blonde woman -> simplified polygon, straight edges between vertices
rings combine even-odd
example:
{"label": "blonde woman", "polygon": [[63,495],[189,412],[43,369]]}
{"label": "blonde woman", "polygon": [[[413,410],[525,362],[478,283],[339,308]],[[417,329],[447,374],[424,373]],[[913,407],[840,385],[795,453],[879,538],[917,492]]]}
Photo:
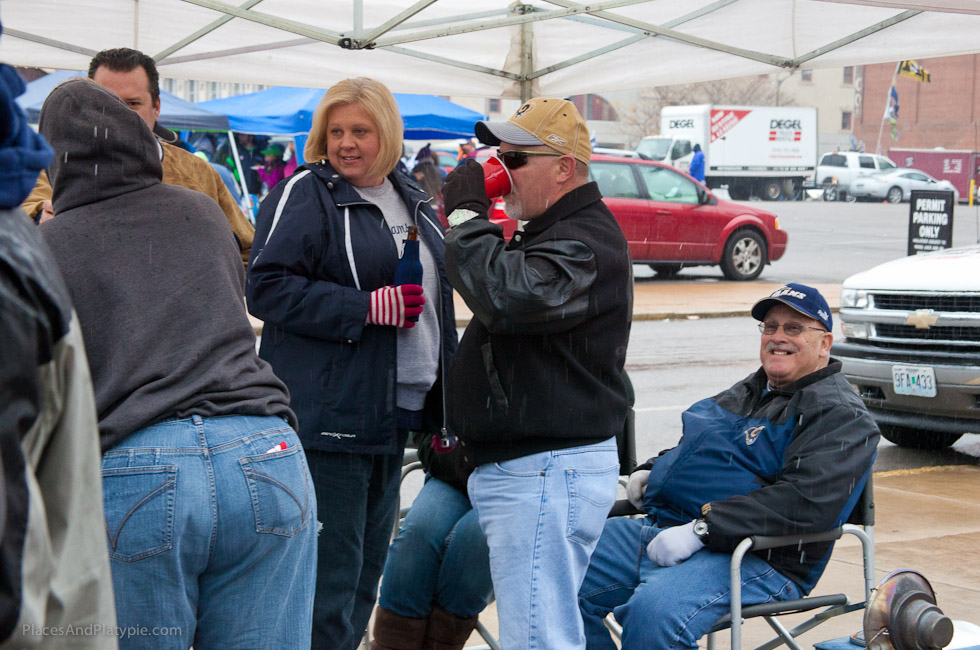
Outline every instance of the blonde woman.
{"label": "blonde woman", "polygon": [[[374,603],[396,509],[403,452],[409,431],[437,432],[444,428],[443,390],[445,373],[457,344],[451,288],[444,273],[443,232],[424,193],[413,180],[395,170],[402,148],[402,123],[394,97],[384,85],[368,78],[346,79],[329,88],[317,108],[304,154],[308,162],[271,191],[258,213],[256,242],[249,266],[247,293],[249,311],[266,322],[260,352],[288,387],[319,500],[318,570],[314,611],[312,648],[355,649],[364,633]],[[419,227],[423,284],[394,286],[395,271],[409,226]]]}

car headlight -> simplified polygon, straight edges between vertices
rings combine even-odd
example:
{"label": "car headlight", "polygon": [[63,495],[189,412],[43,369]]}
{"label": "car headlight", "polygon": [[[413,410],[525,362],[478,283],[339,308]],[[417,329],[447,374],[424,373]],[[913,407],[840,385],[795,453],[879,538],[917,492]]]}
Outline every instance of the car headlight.
{"label": "car headlight", "polygon": [[842,289],[840,300],[841,307],[846,307],[863,309],[869,307],[868,296],[868,292],[864,290],[848,289]]}
{"label": "car headlight", "polygon": [[868,339],[870,330],[868,323],[848,323],[841,321],[841,331],[846,338],[859,339]]}

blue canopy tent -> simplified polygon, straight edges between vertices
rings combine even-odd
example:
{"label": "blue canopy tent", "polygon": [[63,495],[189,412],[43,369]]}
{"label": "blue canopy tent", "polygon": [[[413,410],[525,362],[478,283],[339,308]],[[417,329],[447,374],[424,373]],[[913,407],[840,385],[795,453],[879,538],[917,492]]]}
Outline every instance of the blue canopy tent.
{"label": "blue canopy tent", "polygon": [[[286,87],[275,87],[264,91],[202,102],[197,105],[209,110],[227,115],[233,132],[270,135],[303,135],[308,133],[312,124],[312,114],[325,91],[321,89]],[[431,95],[395,94],[405,128],[404,138],[410,140],[431,140],[473,137],[475,122],[484,118],[481,114],[439,97]]]}
{"label": "blue canopy tent", "polygon": [[[193,103],[181,99],[164,91],[160,91],[161,110],[158,122],[169,129],[178,130],[196,130],[229,131],[229,120],[225,115],[213,112]],[[72,77],[85,76],[84,72],[58,70],[37,79],[27,84],[25,93],[15,100],[25,112],[30,122],[37,123],[43,103],[49,94],[58,84]]]}

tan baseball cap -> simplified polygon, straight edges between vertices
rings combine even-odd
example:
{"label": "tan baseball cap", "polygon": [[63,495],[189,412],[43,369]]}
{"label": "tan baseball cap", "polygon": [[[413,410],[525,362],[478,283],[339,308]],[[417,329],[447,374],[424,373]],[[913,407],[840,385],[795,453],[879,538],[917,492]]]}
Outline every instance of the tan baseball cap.
{"label": "tan baseball cap", "polygon": [[551,98],[535,98],[529,100],[520,107],[510,119],[505,122],[492,122],[480,121],[476,123],[475,132],[478,139],[485,144],[498,147],[502,141],[514,145],[536,146],[543,145],[561,153],[573,155],[576,159],[588,166],[591,155],[590,135],[586,124],[573,103],[565,99]]}

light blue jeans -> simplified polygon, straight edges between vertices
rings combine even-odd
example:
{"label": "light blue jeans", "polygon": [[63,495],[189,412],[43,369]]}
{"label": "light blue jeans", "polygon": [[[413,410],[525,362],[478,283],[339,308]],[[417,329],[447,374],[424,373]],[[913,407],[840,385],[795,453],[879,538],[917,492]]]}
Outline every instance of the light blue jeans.
{"label": "light blue jeans", "polygon": [[430,615],[433,603],[461,619],[478,615],[488,605],[493,589],[491,579],[487,543],[467,496],[449,485],[435,478],[428,478],[414,501],[396,538],[389,549],[381,584],[379,605],[403,617],[422,618]]}
{"label": "light blue jeans", "polygon": [[[303,449],[293,429],[279,417],[231,416],[209,418],[195,417],[165,421],[137,431],[102,457],[105,520],[119,628],[138,631],[120,640],[120,648],[309,648],[316,563],[316,500]],[[266,453],[283,441],[287,449]]]}
{"label": "light blue jeans", "polygon": [[[701,550],[680,564],[672,567],[661,567],[653,563],[646,554],[646,546],[662,528],[650,525],[650,519],[613,518],[608,521],[597,546],[580,592],[580,600],[589,650],[612,650],[616,648],[602,620],[611,611],[623,627],[622,648],[632,650],[696,649],[698,641],[730,607],[730,555]],[[798,586],[756,556],[750,553],[745,556],[742,566],[742,600],[745,605],[799,598],[801,594]]]}
{"label": "light blue jeans", "polygon": [[541,453],[477,467],[468,482],[468,494],[487,538],[502,646],[506,650],[572,649],[585,647],[583,625],[576,597],[609,511],[615,500],[619,467],[616,440],[612,438],[601,443]]}

